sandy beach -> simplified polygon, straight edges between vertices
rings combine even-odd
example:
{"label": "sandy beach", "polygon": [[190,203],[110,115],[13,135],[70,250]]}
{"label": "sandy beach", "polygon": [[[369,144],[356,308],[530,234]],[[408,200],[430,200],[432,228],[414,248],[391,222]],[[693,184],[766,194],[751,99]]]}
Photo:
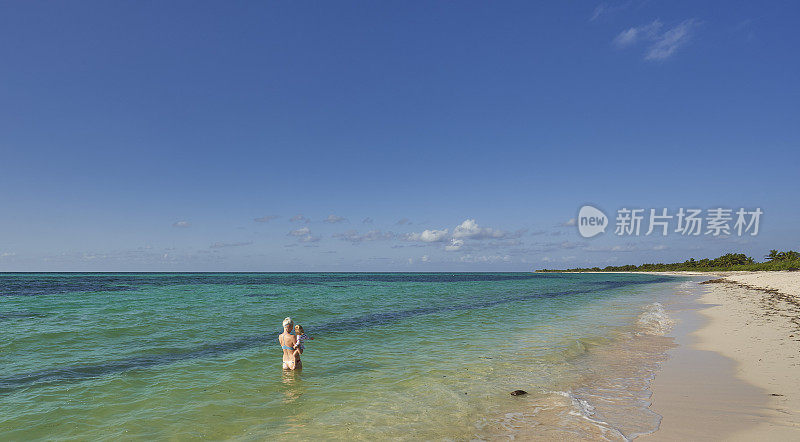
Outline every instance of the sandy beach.
{"label": "sandy beach", "polygon": [[713,281],[702,285],[700,302],[688,301],[676,309],[680,329],[676,330],[678,347],[670,351],[670,357],[652,383],[653,399],[651,409],[663,416],[660,429],[646,438],[657,440],[797,440],[800,436],[800,383],[796,380],[800,371],[800,272],[732,272],[704,276]]}

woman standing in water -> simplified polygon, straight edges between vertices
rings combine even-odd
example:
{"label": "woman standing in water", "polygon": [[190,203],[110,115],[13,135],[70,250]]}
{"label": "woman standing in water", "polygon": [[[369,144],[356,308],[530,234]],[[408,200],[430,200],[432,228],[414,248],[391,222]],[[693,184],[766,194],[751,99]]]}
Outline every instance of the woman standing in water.
{"label": "woman standing in water", "polygon": [[294,347],[297,342],[297,337],[291,333],[294,327],[293,321],[290,317],[286,317],[283,321],[283,333],[279,335],[279,339],[283,352],[283,370],[289,370],[302,369],[302,364],[298,353],[295,357],[295,351]]}

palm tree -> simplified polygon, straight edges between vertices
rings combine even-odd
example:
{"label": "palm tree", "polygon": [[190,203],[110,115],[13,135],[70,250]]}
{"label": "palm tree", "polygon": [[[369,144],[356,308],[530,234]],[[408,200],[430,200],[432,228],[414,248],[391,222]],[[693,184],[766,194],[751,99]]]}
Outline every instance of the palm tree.
{"label": "palm tree", "polygon": [[769,254],[766,257],[767,260],[772,261],[778,259],[780,254],[779,253],[777,250],[770,250]]}

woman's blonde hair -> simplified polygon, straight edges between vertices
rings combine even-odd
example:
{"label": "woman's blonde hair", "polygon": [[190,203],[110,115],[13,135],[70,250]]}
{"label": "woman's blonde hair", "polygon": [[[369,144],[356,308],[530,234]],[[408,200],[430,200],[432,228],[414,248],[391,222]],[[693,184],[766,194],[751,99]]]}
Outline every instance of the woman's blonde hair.
{"label": "woman's blonde hair", "polygon": [[297,324],[296,326],[295,324],[295,329],[296,333],[301,334],[303,334],[303,327],[301,325]]}
{"label": "woman's blonde hair", "polygon": [[283,320],[283,325],[284,329],[288,326],[291,330],[293,327],[293,319],[292,321],[291,317],[287,317]]}

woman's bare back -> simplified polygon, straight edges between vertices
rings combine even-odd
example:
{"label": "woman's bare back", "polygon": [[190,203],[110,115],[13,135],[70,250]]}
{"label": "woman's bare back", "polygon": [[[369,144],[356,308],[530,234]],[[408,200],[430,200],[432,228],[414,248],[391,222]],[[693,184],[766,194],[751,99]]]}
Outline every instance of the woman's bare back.
{"label": "woman's bare back", "polygon": [[285,369],[292,370],[302,368],[302,364],[299,356],[295,356],[295,352],[294,345],[296,344],[297,340],[296,336],[286,332],[284,332],[279,337],[279,342],[281,345],[283,352],[283,368]]}

